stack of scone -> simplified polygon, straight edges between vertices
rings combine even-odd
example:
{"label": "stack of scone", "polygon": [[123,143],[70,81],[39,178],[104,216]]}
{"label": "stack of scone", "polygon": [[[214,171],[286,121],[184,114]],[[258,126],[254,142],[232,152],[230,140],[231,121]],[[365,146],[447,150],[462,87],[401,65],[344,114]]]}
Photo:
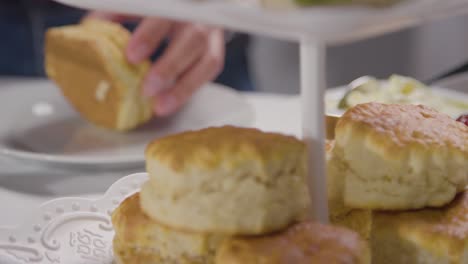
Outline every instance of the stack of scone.
{"label": "stack of scone", "polygon": [[371,216],[365,220],[371,225],[370,240],[372,252],[372,263],[380,264],[389,263],[395,264],[404,263],[468,263],[468,194],[465,190],[468,180],[468,127],[444,115],[424,106],[402,105],[389,105],[374,103],[370,103],[357,106],[347,111],[337,124],[335,141],[328,154],[329,179],[341,179],[341,199],[343,207],[349,210],[367,210]]}
{"label": "stack of scone", "polygon": [[115,211],[112,218],[115,230],[114,249],[116,257],[122,264],[135,263],[222,263],[230,264],[271,263],[370,263],[370,255],[367,243],[358,234],[343,228],[317,224],[300,219],[309,203],[305,181],[306,170],[305,161],[306,150],[303,142],[294,138],[273,133],[264,133],[254,129],[240,128],[227,126],[183,133],[156,140],[148,146],[146,153],[149,181],[145,183],[140,192],[126,199]]}

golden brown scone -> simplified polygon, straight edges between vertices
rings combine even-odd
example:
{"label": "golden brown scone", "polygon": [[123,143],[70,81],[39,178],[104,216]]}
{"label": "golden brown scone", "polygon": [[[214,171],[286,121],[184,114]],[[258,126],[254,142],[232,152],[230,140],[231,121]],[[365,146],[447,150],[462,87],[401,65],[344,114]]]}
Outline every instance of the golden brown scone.
{"label": "golden brown scone", "polygon": [[424,106],[406,105],[390,105],[375,103],[368,103],[359,105],[347,111],[338,122],[336,130],[336,143],[333,152],[334,163],[343,170],[344,183],[344,202],[348,207],[368,209],[415,209],[430,206],[442,206],[452,201],[456,194],[464,189],[468,181],[468,127],[452,119],[448,116]]}
{"label": "golden brown scone", "polygon": [[133,65],[126,61],[124,51],[130,37],[130,33],[120,25],[111,22],[96,20],[85,20],[82,24],[65,26],[50,29],[46,34],[45,66],[48,77],[57,84],[66,98],[83,117],[95,125],[109,129],[120,131],[128,131],[148,121],[152,115],[150,100],[141,96],[141,89],[142,81],[149,68],[149,61],[137,65]]}
{"label": "golden brown scone", "polygon": [[216,235],[185,232],[169,228],[151,219],[143,213],[139,205],[140,195],[137,193],[124,200],[113,213],[112,217],[112,221],[115,231],[114,246],[114,252],[118,259],[124,264],[150,264],[154,263],[169,264],[175,263],[206,264],[213,263],[215,252],[224,237],[223,235]]}
{"label": "golden brown scone", "polygon": [[209,128],[198,131],[191,131],[159,139],[150,144],[146,152],[147,169],[150,179],[143,187],[141,193],[141,208],[152,218],[173,228],[199,232],[234,234],[259,234],[279,230],[289,225],[301,215],[308,202],[307,189],[305,183],[305,144],[296,138],[274,133],[265,133],[255,129],[226,126]]}
{"label": "golden brown scone", "polygon": [[216,256],[215,263],[220,264],[303,264],[317,263],[338,264],[353,264],[362,263],[370,264],[370,252],[367,242],[360,238],[358,234],[344,228],[318,224],[310,222],[304,222],[295,225],[281,232],[263,236],[253,237],[238,237],[225,240],[222,244]]}
{"label": "golden brown scone", "polygon": [[374,225],[372,233],[372,255],[373,263],[380,264],[468,264],[468,193],[465,191],[457,196],[455,200],[447,206],[437,209],[428,209],[405,212],[381,212],[375,213]]}

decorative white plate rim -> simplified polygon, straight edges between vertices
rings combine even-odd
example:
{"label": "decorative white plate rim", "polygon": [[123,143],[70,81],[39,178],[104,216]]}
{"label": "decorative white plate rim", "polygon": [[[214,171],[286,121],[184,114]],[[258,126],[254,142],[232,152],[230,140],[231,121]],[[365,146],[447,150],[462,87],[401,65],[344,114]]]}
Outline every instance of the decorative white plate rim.
{"label": "decorative white plate rim", "polygon": [[[15,227],[0,227],[0,260],[5,259],[15,263],[37,263],[46,264],[53,263],[78,264],[85,260],[87,264],[113,263],[112,245],[113,231],[111,220],[111,215],[114,209],[127,197],[139,191],[140,187],[148,178],[147,173],[136,173],[124,177],[112,184],[101,198],[95,199],[66,197],[52,200],[41,205],[22,223]],[[73,231],[64,227],[72,225]],[[94,242],[89,242],[91,236]]]}

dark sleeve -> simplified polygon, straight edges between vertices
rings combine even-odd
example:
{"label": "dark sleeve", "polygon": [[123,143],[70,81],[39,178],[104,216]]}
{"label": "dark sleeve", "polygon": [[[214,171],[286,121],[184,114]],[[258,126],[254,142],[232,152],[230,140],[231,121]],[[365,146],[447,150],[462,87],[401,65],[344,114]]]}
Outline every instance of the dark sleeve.
{"label": "dark sleeve", "polygon": [[2,32],[2,37],[0,44],[0,75],[17,76],[44,76],[43,62],[44,38],[45,31],[50,27],[78,22],[84,11],[66,7],[51,1],[37,0],[19,0],[15,1],[0,1],[0,32]]}

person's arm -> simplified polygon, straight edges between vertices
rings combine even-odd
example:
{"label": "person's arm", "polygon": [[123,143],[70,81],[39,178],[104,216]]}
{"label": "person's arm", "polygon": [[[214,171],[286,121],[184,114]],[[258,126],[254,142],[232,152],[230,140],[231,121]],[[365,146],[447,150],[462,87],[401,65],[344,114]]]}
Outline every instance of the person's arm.
{"label": "person's arm", "polygon": [[[172,114],[187,102],[196,90],[206,83],[213,80],[222,70],[224,63],[225,47],[224,34],[222,29],[195,23],[178,22],[156,17],[142,19],[134,32],[126,50],[126,56],[131,63],[138,63],[150,57],[166,38],[170,43],[160,58],[155,61],[147,75],[142,88],[145,95],[155,99],[155,114],[164,116]],[[91,12],[87,17],[111,20],[121,22],[136,18],[100,12]]]}

